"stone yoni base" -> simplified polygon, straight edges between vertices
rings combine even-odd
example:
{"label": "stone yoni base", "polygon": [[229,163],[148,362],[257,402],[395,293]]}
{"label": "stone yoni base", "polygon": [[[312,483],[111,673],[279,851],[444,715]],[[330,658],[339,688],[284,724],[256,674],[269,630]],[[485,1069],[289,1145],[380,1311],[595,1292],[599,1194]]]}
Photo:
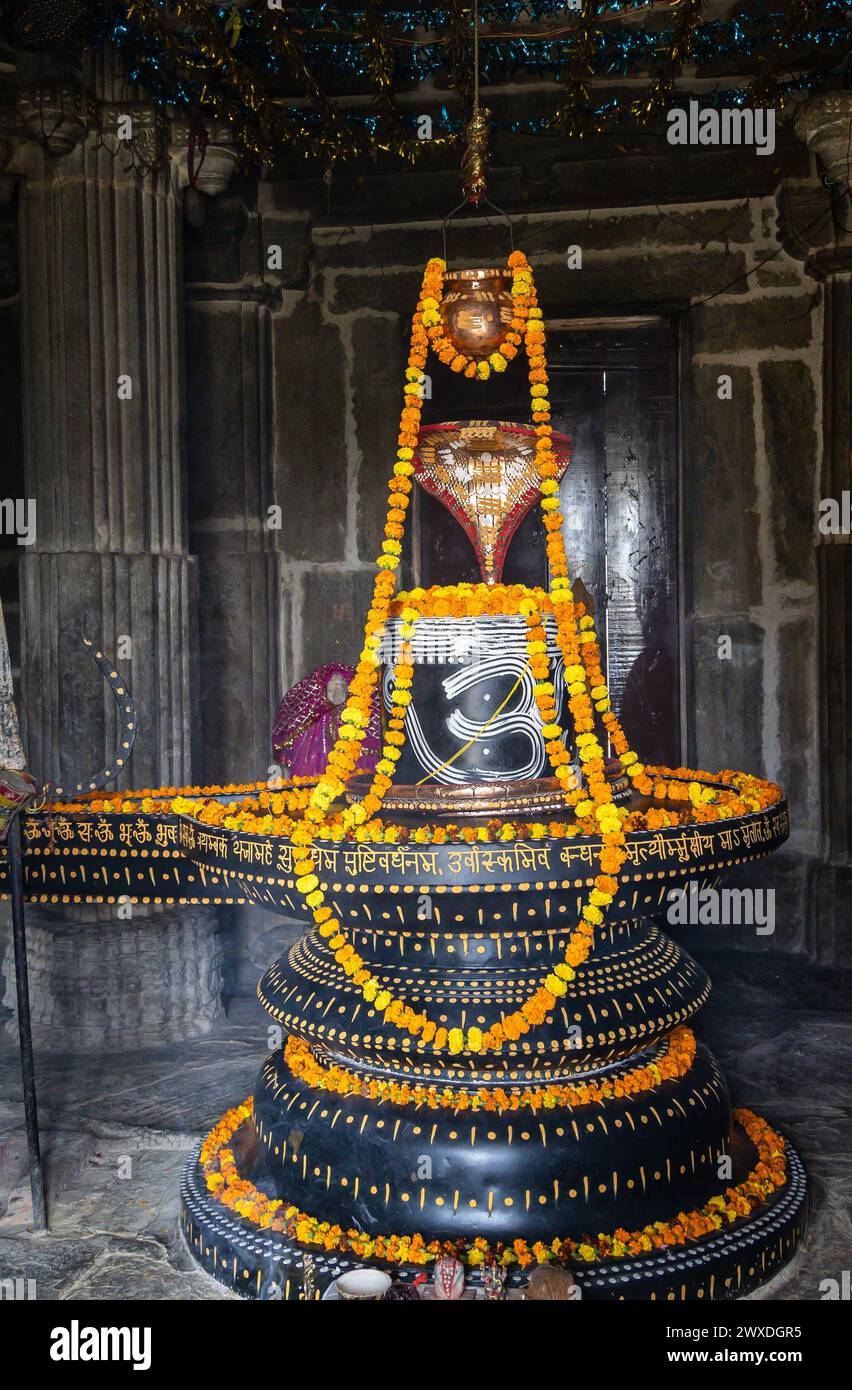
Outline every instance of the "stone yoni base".
{"label": "stone yoni base", "polygon": [[[807,1227],[808,1200],[805,1174],[797,1153],[786,1143],[787,1183],[777,1196],[752,1215],[729,1228],[678,1247],[646,1255],[571,1267],[586,1300],[729,1300],[743,1297],[776,1276],[796,1253]],[[304,1297],[304,1255],[309,1252],[313,1259],[316,1296],[320,1296],[339,1274],[364,1263],[345,1254],[302,1248],[284,1234],[259,1227],[227,1209],[208,1192],[199,1163],[200,1145],[185,1166],[181,1186],[181,1230],[192,1257],[214,1278],[244,1298],[294,1301]],[[398,1266],[371,1259],[368,1264],[387,1270],[394,1278],[409,1281],[424,1271],[431,1277],[431,1266]],[[516,1288],[527,1283],[527,1271],[511,1269],[507,1286]],[[476,1271],[467,1270],[468,1283],[476,1287],[480,1281]]]}

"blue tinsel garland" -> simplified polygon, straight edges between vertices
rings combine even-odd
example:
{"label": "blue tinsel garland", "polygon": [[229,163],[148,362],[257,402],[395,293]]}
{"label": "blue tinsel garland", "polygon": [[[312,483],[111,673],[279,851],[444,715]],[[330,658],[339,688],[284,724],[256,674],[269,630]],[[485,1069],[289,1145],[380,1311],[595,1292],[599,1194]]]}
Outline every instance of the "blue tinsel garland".
{"label": "blue tinsel garland", "polygon": [[[505,0],[501,3],[481,3],[480,74],[485,85],[523,75],[562,79],[571,66],[570,18],[577,13],[549,0]],[[358,35],[364,12],[323,5],[308,9],[297,5],[286,8],[287,29],[298,36],[307,65],[314,73],[371,85],[365,45]],[[92,31],[93,42],[108,40],[123,52],[127,77],[146,86],[157,101],[177,108],[204,105],[200,98],[205,81],[216,81],[215,73],[202,74],[191,85],[163,61],[156,44],[127,17],[130,6],[105,5]],[[660,6],[659,0],[596,0],[595,15],[608,21],[595,35],[594,76],[618,80],[649,70],[670,45],[672,30],[620,24],[617,15]],[[394,46],[394,86],[404,88],[449,75],[453,63],[441,35],[447,28],[448,8],[424,7],[382,8],[382,22],[388,35],[408,40]],[[696,27],[689,60],[699,69],[722,59],[761,57],[771,51],[786,17],[784,9],[758,4],[731,19],[707,21]],[[849,62],[849,18],[852,0],[822,0],[813,7],[811,28],[796,38],[796,59],[819,54],[841,63],[814,73],[786,68],[791,75],[777,85],[782,95],[809,91],[846,73]],[[259,10],[266,10],[265,0],[256,0],[256,4],[237,10],[225,4],[210,11],[224,27],[231,16],[239,20],[233,44],[234,57],[261,78],[281,75],[282,64],[259,30]],[[559,17],[562,22],[558,36],[526,31],[512,37],[487,35],[488,25],[528,25]],[[534,116],[493,122],[500,129],[537,134],[552,132],[551,116]],[[614,119],[627,104],[614,96],[589,105],[585,113],[591,123]],[[748,98],[748,87],[702,93],[703,105],[740,105]],[[307,131],[322,126],[323,116],[316,111],[297,105],[283,108],[287,117]],[[374,111],[344,113],[350,127],[374,136],[381,127],[381,117]],[[462,122],[443,107],[435,122],[435,134],[457,134]],[[418,115],[399,112],[407,131],[413,134]],[[153,0],[166,16],[169,0]],[[424,43],[410,37],[424,32],[432,36]],[[671,105],[689,99],[674,91]]]}

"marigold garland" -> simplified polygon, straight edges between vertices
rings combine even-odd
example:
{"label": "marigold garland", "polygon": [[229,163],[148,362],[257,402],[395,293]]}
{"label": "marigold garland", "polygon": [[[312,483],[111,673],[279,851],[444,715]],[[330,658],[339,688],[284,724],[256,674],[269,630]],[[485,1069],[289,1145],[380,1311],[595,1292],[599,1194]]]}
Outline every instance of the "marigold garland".
{"label": "marigold garland", "polygon": [[[389,506],[372,605],[367,617],[364,648],[341,720],[340,734],[325,773],[309,796],[302,823],[295,826],[291,839],[297,848],[296,884],[338,963],[384,1019],[440,1051],[449,1053],[499,1051],[506,1041],[515,1041],[546,1019],[591,951],[594,932],[617,888],[616,876],[626,856],[622,818],[605,775],[603,750],[595,736],[588,676],[598,670],[583,653],[583,644],[594,644],[593,621],[572,604],[552,445],[543,324],[530,266],[523,252],[509,256],[514,314],[502,350],[487,363],[475,363],[456,352],[443,333],[440,310],[446,264],[435,257],[427,263],[413,321],[397,456],[390,487]],[[325,900],[310,847],[355,767],[368,721],[370,700],[378,678],[380,640],[390,613],[395,573],[398,568],[422,405],[422,382],[428,346],[451,368],[482,379],[503,368],[523,342],[527,357],[532,417],[536,430],[536,454],[551,576],[550,598],[555,610],[559,644],[565,658],[579,756],[603,842],[598,875],[562,959],[525,1003],[484,1032],[478,1027],[446,1029],[391,994],[368,969]],[[551,766],[570,804],[583,807],[558,722],[538,602],[531,597],[518,603],[530,626],[527,645],[536,680],[535,691]],[[343,833],[376,815],[392,778],[394,756],[384,757],[366,798],[342,813]],[[408,662],[397,682],[392,700],[403,712],[392,731],[401,740],[405,706],[410,700]],[[651,785],[625,741],[622,762],[636,783]],[[416,611],[403,608],[409,634]]]}
{"label": "marigold garland", "polygon": [[551,614],[556,611],[546,590],[518,584],[514,585],[461,582],[455,585],[433,586],[428,589],[417,588],[399,592],[391,603],[390,610],[392,616],[400,616],[405,609],[412,609],[419,618],[487,616],[518,616],[521,612],[521,603],[530,596],[534,597],[543,611]]}
{"label": "marigold garland", "polygon": [[[457,351],[444,332],[440,313],[446,263],[435,257],[427,263],[412,324],[396,458],[389,486],[388,508],[373,597],[365,625],[364,645],[341,717],[340,732],[324,774],[311,789],[289,791],[270,810],[293,818],[287,831],[295,850],[296,885],[338,964],[383,1019],[443,1053],[499,1051],[546,1020],[591,952],[595,930],[618,889],[617,877],[627,856],[626,837],[629,813],[615,804],[595,721],[599,720],[634,787],[645,796],[656,795],[655,783],[632,750],[611,707],[593,621],[570,588],[558,491],[558,467],[553,449],[544,327],[531,267],[522,251],[511,254],[513,317],[501,348],[486,362],[477,362]],[[563,833],[597,833],[602,840],[597,874],[562,957],[523,1005],[488,1028],[444,1028],[385,989],[355,950],[346,929],[327,904],[311,849],[316,838],[401,839],[401,827],[382,827],[378,816],[405,739],[404,724],[413,676],[410,639],[418,617],[510,611],[526,618],[526,645],[548,759],[576,822]],[[414,591],[394,597],[422,410],[424,370],[430,347],[450,369],[481,380],[504,368],[523,346],[526,354],[538,476],[551,584],[548,591],[512,586],[459,585],[449,590]],[[341,812],[331,811],[357,767],[379,674],[381,641],[390,615],[402,615],[403,652],[397,666],[384,747],[367,795]],[[569,707],[585,788],[578,788],[557,710],[543,619],[545,613],[555,616],[558,645],[564,658]],[[686,793],[693,810],[715,798],[697,785]],[[516,838],[517,827],[498,825],[496,839]],[[247,828],[240,815],[230,823]]]}
{"label": "marigold garland", "polygon": [[[592,618],[571,591],[558,492],[558,468],[552,444],[544,327],[530,264],[519,250],[509,257],[514,314],[501,350],[486,363],[477,363],[456,350],[444,334],[440,315],[446,265],[436,257],[427,263],[413,320],[396,459],[390,482],[384,537],[361,656],[342,715],[339,735],[322,778],[307,792],[290,791],[279,803],[281,812],[295,816],[289,834],[295,849],[296,885],[338,964],[383,1019],[439,1051],[479,1053],[499,1050],[544,1022],[591,952],[595,932],[617,890],[617,877],[626,858],[627,811],[616,806],[596,728],[597,717],[635,788],[647,797],[656,787],[630,746],[611,707]],[[311,845],[319,836],[370,838],[404,743],[404,724],[413,676],[410,640],[418,616],[505,611],[525,617],[527,650],[549,763],[576,820],[576,833],[588,827],[602,838],[597,875],[560,961],[522,1006],[484,1031],[477,1027],[446,1029],[385,989],[357,952],[345,928],[326,903]],[[549,591],[497,585],[490,596],[483,592],[488,586],[456,586],[453,591],[412,591],[394,598],[422,408],[424,371],[429,347],[450,369],[483,379],[506,366],[522,345],[526,353],[537,466],[551,580]],[[384,748],[365,798],[336,815],[331,809],[357,767],[379,673],[381,640],[391,613],[403,616],[403,653],[397,666]],[[578,789],[558,715],[542,614],[553,613],[565,666],[569,708],[586,789]],[[697,787],[688,793],[692,807],[711,800]],[[513,838],[513,827],[500,826],[497,838]]]}
{"label": "marigold garland", "polygon": [[292,1074],[310,1086],[340,1095],[356,1095],[367,1099],[439,1110],[504,1113],[527,1109],[535,1111],[560,1107],[580,1107],[657,1089],[664,1082],[684,1077],[693,1065],[696,1049],[695,1034],[682,1024],[667,1037],[665,1050],[657,1061],[645,1063],[617,1076],[600,1081],[556,1082],[520,1090],[486,1087],[468,1091],[446,1086],[427,1086],[365,1076],[338,1065],[324,1065],[306,1041],[290,1035],[285,1043],[284,1058]]}
{"label": "marigold garland", "polygon": [[574,1260],[589,1263],[681,1246],[722,1229],[748,1216],[788,1181],[784,1140],[763,1120],[747,1109],[736,1110],[734,1116],[757,1150],[757,1162],[744,1181],[709,1199],[701,1208],[631,1231],[619,1227],[613,1234],[588,1234],[578,1241],[566,1237],[530,1244],[523,1239],[491,1245],[483,1236],[467,1241],[426,1241],[421,1234],[373,1236],[316,1219],[295,1206],[268,1197],[247,1180],[240,1177],[230,1140],[252,1114],[252,1098],[248,1098],[243,1104],[227,1112],[206,1137],[201,1148],[200,1163],[208,1191],[225,1207],[264,1229],[283,1231],[300,1244],[352,1254],[358,1259],[372,1258],[395,1264],[424,1265],[443,1255],[453,1254],[473,1267],[493,1258],[506,1266]]}
{"label": "marigold garland", "polygon": [[[652,786],[652,804],[645,809],[629,811],[623,821],[625,834],[721,821],[758,812],[777,804],[783,797],[779,786],[744,772],[727,769],[716,773],[682,767],[675,769],[646,767]],[[331,815],[323,828],[323,838],[333,843],[349,841],[383,844],[420,844],[491,843],[597,836],[597,823],[587,816],[569,821],[557,819],[546,821],[496,820],[474,827],[445,822],[424,822],[415,827],[381,822],[377,817],[344,833],[339,815]],[[231,805],[215,799],[199,800],[181,797],[169,803],[153,804],[153,810],[190,816],[202,823],[233,831],[290,839],[297,822],[295,813],[307,804],[309,792],[304,787],[293,791],[265,790]],[[57,809],[137,812],[144,808],[119,796],[111,804],[62,807]]]}

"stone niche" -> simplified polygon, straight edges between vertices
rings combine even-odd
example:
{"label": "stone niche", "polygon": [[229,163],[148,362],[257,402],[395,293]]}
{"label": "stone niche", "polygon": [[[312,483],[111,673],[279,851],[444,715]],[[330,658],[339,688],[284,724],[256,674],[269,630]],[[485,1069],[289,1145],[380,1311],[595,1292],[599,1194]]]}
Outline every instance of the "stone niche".
{"label": "stone niche", "polygon": [[[100,1051],[133,1051],[206,1035],[223,1012],[223,976],[218,913],[204,908],[135,907],[131,921],[117,920],[114,906],[77,908],[72,919],[68,909],[27,908],[27,937],[32,1026],[35,1045],[65,1052]],[[14,959],[10,933],[3,958],[4,1006],[13,1010],[5,1031],[17,1037]]]}

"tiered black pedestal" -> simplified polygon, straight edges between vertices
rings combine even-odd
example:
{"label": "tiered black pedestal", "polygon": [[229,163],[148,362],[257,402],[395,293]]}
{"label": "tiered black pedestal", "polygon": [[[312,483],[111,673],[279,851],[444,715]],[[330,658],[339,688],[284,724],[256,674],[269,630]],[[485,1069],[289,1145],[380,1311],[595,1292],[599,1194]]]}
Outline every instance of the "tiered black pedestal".
{"label": "tiered black pedestal", "polygon": [[[756,1149],[732,1118],[727,1088],[714,1058],[700,1045],[688,1073],[642,1093],[589,1105],[503,1112],[436,1109],[339,1095],[298,1081],[279,1048],[264,1063],[255,1089],[253,1118],[234,1139],[241,1172],[262,1191],[315,1217],[372,1235],[422,1234],[425,1240],[551,1241],[672,1220],[743,1180],[756,1164]],[[285,1032],[306,1040],[325,1064],[337,1063],[361,1074],[464,1089],[513,1088],[617,1075],[660,1056],[673,1029],[695,1017],[710,989],[703,971],[654,923],[672,886],[691,880],[711,884],[732,864],[771,851],[788,833],[784,805],[737,821],[630,836],[631,857],[591,956],[545,1023],[496,1055],[438,1054],[381,1021],[313,930],[270,968],[259,986],[260,1001]],[[594,873],[598,845],[585,839],[499,846],[320,846],[317,853],[326,893],[362,955],[389,990],[447,1027],[487,1026],[528,998],[559,958]],[[807,1203],[802,1166],[788,1145],[788,1182],[766,1205],[724,1230],[658,1253],[604,1260],[576,1269],[585,1297],[730,1298],[770,1279],[790,1258],[804,1231]],[[213,1275],[246,1296],[299,1296],[303,1252],[283,1234],[265,1231],[234,1215],[208,1194],[195,1157],[186,1168],[183,1191],[183,1228],[192,1253]],[[181,841],[189,856],[238,877],[242,893],[268,905],[295,905],[289,847],[234,832],[207,833],[187,821]],[[320,1289],[356,1259],[312,1250]],[[731,1173],[720,1176],[723,1156],[731,1159]]]}

